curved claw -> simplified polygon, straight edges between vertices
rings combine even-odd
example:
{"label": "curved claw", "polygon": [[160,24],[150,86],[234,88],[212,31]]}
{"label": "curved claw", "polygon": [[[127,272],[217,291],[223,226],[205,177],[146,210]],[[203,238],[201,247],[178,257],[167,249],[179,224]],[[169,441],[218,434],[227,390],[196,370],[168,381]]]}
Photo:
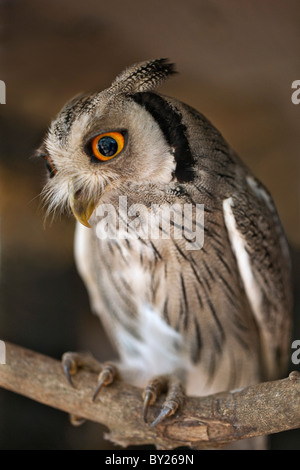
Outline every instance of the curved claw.
{"label": "curved claw", "polygon": [[172,408],[168,407],[163,407],[160,412],[160,413],[156,419],[151,423],[150,427],[152,428],[159,424],[160,423],[166,418],[171,415],[174,414],[174,410]]}
{"label": "curved claw", "polygon": [[72,360],[70,359],[65,359],[64,364],[63,362],[63,367],[65,375],[70,385],[74,388],[75,388],[74,384],[71,377],[71,371],[74,367],[74,364]]}
{"label": "curved claw", "polygon": [[151,391],[146,391],[144,396],[143,411],[143,418],[145,423],[147,423],[147,418],[149,406],[153,403],[151,403],[153,399],[153,395]]}
{"label": "curved claw", "polygon": [[103,387],[103,386],[107,385],[105,383],[106,379],[104,378],[102,378],[98,383],[98,384],[92,398],[93,403],[95,401],[98,395]]}
{"label": "curved claw", "polygon": [[102,371],[99,376],[99,381],[96,389],[93,396],[92,401],[94,402],[99,393],[103,387],[108,385],[112,383],[114,379],[118,374],[116,367],[112,364],[110,363],[106,363],[103,370]]}

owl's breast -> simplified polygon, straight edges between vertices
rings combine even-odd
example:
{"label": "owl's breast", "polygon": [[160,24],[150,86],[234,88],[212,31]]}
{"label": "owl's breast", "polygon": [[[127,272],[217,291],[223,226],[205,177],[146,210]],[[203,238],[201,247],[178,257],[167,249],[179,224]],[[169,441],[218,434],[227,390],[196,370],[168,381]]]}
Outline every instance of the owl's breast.
{"label": "owl's breast", "polygon": [[162,311],[167,291],[167,287],[164,282],[164,263],[159,252],[150,240],[145,241],[126,237],[99,239],[96,232],[78,225],[76,231],[75,248],[77,265],[89,292],[93,309],[101,319],[107,331],[118,350],[125,368],[139,372],[130,377],[130,381],[135,384],[141,386],[154,375],[162,374],[186,367],[187,361],[187,353],[181,333],[171,326],[163,316]]}

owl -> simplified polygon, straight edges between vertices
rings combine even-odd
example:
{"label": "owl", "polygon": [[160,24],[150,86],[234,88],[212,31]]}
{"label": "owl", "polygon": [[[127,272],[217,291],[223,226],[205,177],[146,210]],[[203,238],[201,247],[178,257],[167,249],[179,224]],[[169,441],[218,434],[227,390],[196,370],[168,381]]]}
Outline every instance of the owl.
{"label": "owl", "polygon": [[100,365],[92,356],[67,352],[63,357],[63,365],[69,381],[79,367],[86,367],[99,372],[99,382],[94,397],[117,376],[143,390],[144,408],[140,411],[146,422],[149,408],[162,393],[165,400],[160,412],[151,425],[155,426],[176,412],[183,403],[185,395],[201,396],[277,378],[284,373],[288,359],[292,303],[289,254],[285,235],[270,194],[230,147],[215,127],[198,111],[176,99],[158,94],[153,91],[168,77],[175,73],[174,66],[164,58],[136,64],[122,72],[106,90],[78,96],[65,105],[51,125],[38,154],[45,159],[49,174],[43,193],[49,212],[70,211],[77,220],[75,236],[75,257],[78,269],[88,290],[92,309],[99,317],[119,355],[119,362]]}

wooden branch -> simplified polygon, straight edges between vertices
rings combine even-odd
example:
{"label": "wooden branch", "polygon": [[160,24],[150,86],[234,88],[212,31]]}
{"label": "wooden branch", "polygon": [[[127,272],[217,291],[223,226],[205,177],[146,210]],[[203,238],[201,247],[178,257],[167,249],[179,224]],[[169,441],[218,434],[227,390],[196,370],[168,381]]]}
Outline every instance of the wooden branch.
{"label": "wooden branch", "polygon": [[[0,365],[0,387],[20,394],[42,403],[75,415],[103,424],[109,428],[110,432],[106,437],[113,442],[124,446],[133,445],[153,444],[161,449],[170,449],[182,446],[201,448],[218,447],[240,439],[269,434],[300,427],[300,373],[293,371],[287,379],[263,383],[235,391],[219,393],[211,396],[187,398],[184,407],[172,418],[152,429],[142,421],[142,403],[141,390],[120,381],[102,390],[98,399],[93,403],[91,399],[97,382],[97,376],[91,372],[81,371],[74,378],[75,388],[71,387],[66,380],[59,361],[6,342],[6,365]],[[155,419],[159,411],[159,403],[150,408],[149,418]]]}

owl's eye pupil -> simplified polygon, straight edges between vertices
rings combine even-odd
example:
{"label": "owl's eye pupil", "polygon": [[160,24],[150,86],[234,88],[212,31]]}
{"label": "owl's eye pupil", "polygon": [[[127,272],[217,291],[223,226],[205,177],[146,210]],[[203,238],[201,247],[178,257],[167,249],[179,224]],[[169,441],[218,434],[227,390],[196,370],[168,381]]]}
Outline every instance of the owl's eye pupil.
{"label": "owl's eye pupil", "polygon": [[108,157],[112,156],[116,154],[118,150],[118,144],[116,140],[112,137],[108,136],[105,136],[100,139],[99,140],[97,145],[98,149],[98,150],[103,156]]}
{"label": "owl's eye pupil", "polygon": [[124,132],[112,131],[104,133],[98,135],[92,140],[90,144],[92,153],[92,157],[96,158],[99,161],[105,162],[110,160],[119,154],[122,150],[124,148],[125,142]]}

